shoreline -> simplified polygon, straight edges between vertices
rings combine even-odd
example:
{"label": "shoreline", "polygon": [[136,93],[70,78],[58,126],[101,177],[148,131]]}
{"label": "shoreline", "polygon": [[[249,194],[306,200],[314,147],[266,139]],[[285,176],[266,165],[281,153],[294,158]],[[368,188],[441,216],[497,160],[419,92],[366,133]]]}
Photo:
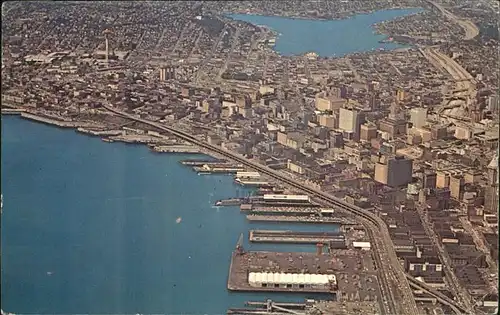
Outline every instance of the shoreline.
{"label": "shoreline", "polygon": [[[291,16],[276,14],[278,13],[266,13],[246,12],[242,12],[238,11],[234,12],[223,12],[223,15],[232,19],[237,20],[231,17],[231,15],[245,15],[266,17],[281,18],[295,20],[300,20],[323,21],[339,21],[351,18],[360,15],[367,15],[382,11],[403,10],[420,9],[425,10],[425,8],[416,6],[410,7],[400,6],[402,7],[396,7],[374,10],[369,10],[357,12],[350,12],[340,17],[331,17],[327,18],[321,17],[305,16],[289,15]],[[253,24],[255,23],[247,22]]]}
{"label": "shoreline", "polygon": [[[222,156],[209,152],[205,149],[200,147],[190,146],[193,148],[187,148],[187,145],[166,143],[163,139],[151,135],[147,138],[152,140],[150,141],[138,141],[132,138],[127,138],[120,135],[110,135],[109,133],[125,132],[122,130],[110,130],[98,131],[88,130],[84,128],[107,128],[102,123],[100,124],[96,122],[66,122],[48,118],[32,113],[28,113],[26,109],[20,108],[14,108],[7,111],[3,108],[1,114],[7,116],[17,116],[24,120],[30,121],[32,122],[63,129],[72,129],[76,132],[86,136],[95,137],[99,137],[105,142],[109,143],[118,142],[126,144],[144,145],[149,148],[152,153],[180,154],[197,155],[204,155],[208,157],[219,159],[223,158]],[[163,144],[159,144],[154,147],[151,147],[151,142],[156,142],[160,142],[163,140]],[[173,147],[171,152],[168,147]],[[154,150],[156,146],[159,150]]]}

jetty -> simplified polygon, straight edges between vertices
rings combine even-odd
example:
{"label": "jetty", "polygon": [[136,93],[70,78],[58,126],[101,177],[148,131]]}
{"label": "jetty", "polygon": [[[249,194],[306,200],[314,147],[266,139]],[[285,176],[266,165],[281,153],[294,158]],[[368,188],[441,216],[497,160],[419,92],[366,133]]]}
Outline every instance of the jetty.
{"label": "jetty", "polygon": [[152,150],[159,153],[187,153],[194,154],[201,153],[199,148],[195,146],[189,145],[158,145],[160,146],[156,146],[152,147]]}
{"label": "jetty", "polygon": [[259,215],[251,214],[246,216],[248,221],[261,222],[284,222],[299,223],[330,224],[353,225],[358,225],[358,223],[352,220],[345,218],[320,217],[309,217],[297,216],[275,215],[269,216],[263,215]]}

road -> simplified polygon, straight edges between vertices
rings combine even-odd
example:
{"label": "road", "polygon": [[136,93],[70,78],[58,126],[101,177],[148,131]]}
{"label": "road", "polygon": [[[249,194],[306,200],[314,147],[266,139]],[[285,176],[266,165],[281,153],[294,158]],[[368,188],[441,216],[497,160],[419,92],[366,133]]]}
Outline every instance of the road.
{"label": "road", "polygon": [[232,54],[238,43],[239,38],[241,31],[241,29],[237,26],[236,25],[236,30],[234,34],[233,35],[230,48],[223,66],[219,71],[216,80],[219,82],[223,74],[227,69],[232,56]]}
{"label": "road", "polygon": [[201,78],[202,74],[204,73],[205,67],[211,59],[214,54],[216,51],[223,38],[227,32],[227,26],[226,24],[219,34],[218,38],[216,40],[212,46],[210,51],[206,54],[200,65],[198,70],[194,81],[198,83]]}
{"label": "road", "polygon": [[470,40],[474,38],[479,35],[479,28],[472,22],[470,20],[462,19],[458,17],[449,11],[447,10],[441,5],[433,1],[429,0],[427,2],[431,4],[435,7],[447,18],[453,21],[458,24],[464,29],[465,33],[464,40]]}
{"label": "road", "polygon": [[[399,262],[394,249],[386,224],[377,216],[366,210],[348,203],[329,194],[311,187],[308,185],[290,178],[283,173],[269,168],[254,161],[248,159],[237,153],[225,150],[220,147],[209,144],[194,137],[190,133],[177,130],[118,110],[109,105],[104,105],[105,109],[121,116],[168,132],[186,141],[229,158],[261,173],[305,192],[318,199],[340,209],[351,213],[360,217],[367,227],[367,231],[371,235],[374,248],[373,252],[379,271],[382,276],[379,280],[382,286],[389,288],[395,288],[401,291],[401,299],[386,301],[389,314],[413,314],[417,315],[419,313],[409,283],[413,283],[413,285],[426,290],[440,301],[456,309],[458,313],[464,313],[463,308],[445,296],[426,285],[419,282],[409,275],[405,275],[403,268]],[[399,281],[397,283],[391,284],[386,278]]]}
{"label": "road", "polygon": [[[439,70],[445,70],[455,81],[455,90],[453,93],[453,97],[460,97],[470,101],[475,97],[476,91],[476,82],[470,73],[469,73],[459,64],[456,61],[445,54],[431,47],[423,48],[419,48],[419,50],[426,59],[435,67]],[[446,100],[444,100],[440,110],[443,110],[448,105]]]}

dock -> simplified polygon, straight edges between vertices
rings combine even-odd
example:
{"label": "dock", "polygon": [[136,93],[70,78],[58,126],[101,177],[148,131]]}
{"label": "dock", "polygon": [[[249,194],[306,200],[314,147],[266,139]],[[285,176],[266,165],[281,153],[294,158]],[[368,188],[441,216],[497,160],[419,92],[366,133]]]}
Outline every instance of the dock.
{"label": "dock", "polygon": [[338,232],[309,232],[287,231],[265,230],[250,230],[249,235],[249,240],[252,242],[275,243],[311,244],[316,244],[320,243],[324,244],[328,244],[332,242],[339,243],[345,247],[345,236]]}
{"label": "dock", "polygon": [[205,164],[206,165],[200,166],[202,167],[194,166],[192,169],[199,173],[216,174],[214,173],[223,174],[233,174],[241,171],[245,169],[241,166],[209,166]]}
{"label": "dock", "polygon": [[236,178],[234,182],[243,186],[263,187],[271,187],[270,183],[267,181],[262,180],[258,180],[244,179]]}
{"label": "dock", "polygon": [[307,207],[275,207],[257,206],[253,206],[253,203],[248,206],[244,206],[240,207],[240,211],[258,215],[278,215],[303,216],[308,216],[315,215],[319,213],[318,209]]}
{"label": "dock", "polygon": [[237,206],[247,203],[245,202],[249,202],[249,198],[232,198],[228,199],[224,199],[216,201],[214,205],[217,206]]}
{"label": "dock", "polygon": [[1,114],[4,115],[22,115],[20,114],[27,111],[25,109],[9,108],[1,108]]}
{"label": "dock", "polygon": [[124,132],[120,130],[95,130],[87,129],[80,127],[81,128],[77,128],[77,132],[78,132],[94,136],[118,136],[123,134]]}
{"label": "dock", "polygon": [[132,144],[153,144],[151,145],[162,143],[163,140],[153,136],[149,135],[125,135],[121,135],[115,136],[111,136],[110,135],[109,140],[127,143]]}
{"label": "dock", "polygon": [[321,217],[312,217],[294,216],[274,215],[270,216],[250,214],[251,215],[247,215],[247,220],[251,221],[260,222],[281,222],[304,223],[312,223],[317,224],[319,223],[326,224],[355,225],[355,226],[359,225],[357,222],[351,219],[345,218]]}
{"label": "dock", "polygon": [[152,147],[153,152],[164,153],[183,153],[196,154],[201,153],[199,148],[195,146],[189,145],[161,145]]}
{"label": "dock", "polygon": [[187,160],[183,160],[179,162],[182,164],[188,166],[198,166],[200,167],[204,165],[214,166],[223,164],[227,164],[227,160],[201,160],[193,159],[189,159]]}
{"label": "dock", "polygon": [[294,314],[301,315],[305,314],[305,310],[311,307],[315,301],[314,300],[308,301],[305,303],[289,303],[275,302],[269,299],[265,302],[261,302],[247,301],[244,306],[249,306],[253,308],[230,308],[227,312],[227,314],[234,314],[232,315],[241,314],[249,314],[253,315],[258,314],[264,314],[268,315],[277,314]]}

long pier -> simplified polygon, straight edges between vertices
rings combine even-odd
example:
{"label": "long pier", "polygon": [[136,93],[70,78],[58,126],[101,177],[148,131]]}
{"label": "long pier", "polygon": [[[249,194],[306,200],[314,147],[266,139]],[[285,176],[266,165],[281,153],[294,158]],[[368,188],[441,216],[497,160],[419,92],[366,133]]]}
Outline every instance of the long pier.
{"label": "long pier", "polygon": [[200,153],[200,149],[197,147],[190,145],[162,145],[158,146],[153,146],[152,150],[159,153],[192,153],[190,154]]}
{"label": "long pier", "polygon": [[333,232],[304,232],[286,231],[264,230],[250,230],[249,235],[249,240],[252,242],[279,243],[309,244],[316,244],[320,243],[325,244],[331,242],[345,242],[345,238],[342,234]]}
{"label": "long pier", "polygon": [[4,115],[20,115],[26,111],[25,109],[9,108],[1,108],[1,114]]}
{"label": "long pier", "polygon": [[277,215],[273,216],[257,215],[247,215],[247,220],[251,221],[260,222],[285,222],[300,223],[329,224],[352,225],[357,225],[360,224],[351,219],[344,218],[330,218],[307,217],[291,216],[283,216]]}

